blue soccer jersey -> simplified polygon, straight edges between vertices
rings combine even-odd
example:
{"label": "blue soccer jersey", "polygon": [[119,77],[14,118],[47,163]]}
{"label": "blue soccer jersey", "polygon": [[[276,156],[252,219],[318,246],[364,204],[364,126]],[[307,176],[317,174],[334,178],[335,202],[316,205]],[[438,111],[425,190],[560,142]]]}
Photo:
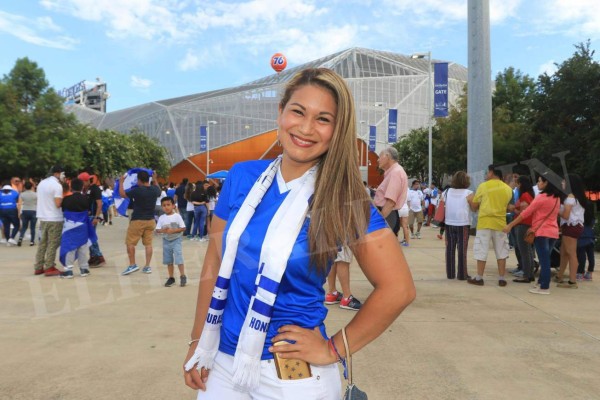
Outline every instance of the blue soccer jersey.
{"label": "blue soccer jersey", "polygon": [[[271,341],[281,326],[291,324],[310,329],[318,327],[326,338],[324,322],[327,312],[324,302],[325,292],[323,288],[326,278],[318,273],[315,266],[310,264],[308,233],[310,218],[307,217],[294,245],[284,274],[281,280],[261,359],[273,359],[272,353],[268,351]],[[289,191],[281,193],[280,184],[282,180],[279,174],[265,194],[240,239],[231,277],[230,287],[224,312],[219,350],[230,355],[235,354],[239,335],[254,291],[261,249],[270,222]],[[233,166],[223,187],[214,214],[227,222],[223,238],[223,253],[226,245],[225,240],[230,225],[260,174],[267,168],[271,161],[267,160],[259,160],[240,163]],[[387,226],[379,212],[371,205],[370,221],[367,233],[381,229]]]}

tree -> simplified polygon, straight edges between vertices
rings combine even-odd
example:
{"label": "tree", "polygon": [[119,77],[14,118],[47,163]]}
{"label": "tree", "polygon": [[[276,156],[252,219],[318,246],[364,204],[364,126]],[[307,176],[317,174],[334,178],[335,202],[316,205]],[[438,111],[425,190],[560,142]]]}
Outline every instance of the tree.
{"label": "tree", "polygon": [[557,65],[558,69],[554,75],[543,74],[538,79],[537,91],[534,102],[534,114],[532,118],[532,127],[533,155],[541,160],[556,172],[562,170],[559,158],[552,155],[567,151],[566,162],[568,172],[581,175],[588,189],[600,190],[600,120],[600,64],[593,59],[594,51],[590,49],[590,41],[575,45],[576,50],[572,57]]}
{"label": "tree", "polygon": [[533,105],[535,94],[535,81],[527,75],[523,75],[519,70],[509,67],[497,75],[495,81],[495,89],[492,101],[494,164],[507,164],[528,159],[530,158],[531,140],[531,127],[530,122],[533,111]]}
{"label": "tree", "polygon": [[151,138],[142,132],[135,130],[128,137],[136,150],[137,160],[140,166],[150,168],[155,171],[159,176],[166,177],[169,173],[171,166],[169,160],[169,154],[166,148],[161,145],[158,140]]}
{"label": "tree", "polygon": [[44,71],[34,62],[25,57],[16,61],[15,65],[8,75],[4,77],[4,81],[15,90],[18,102],[24,111],[30,111],[33,105],[40,96],[47,90],[49,85],[46,79]]}
{"label": "tree", "polygon": [[50,89],[43,70],[27,58],[18,59],[12,71],[0,81],[0,160],[0,176],[46,176],[49,167],[57,163],[62,164],[71,176],[84,169],[102,176],[115,176],[133,167],[145,167],[155,169],[159,175],[166,176],[170,168],[169,158],[166,150],[156,141],[137,131],[129,135],[111,131],[103,131],[78,123],[74,116],[65,112],[63,106],[63,100],[54,90]]}
{"label": "tree", "polygon": [[62,100],[53,90],[49,90],[44,71],[26,58],[17,60],[15,66],[8,75],[4,77],[0,85],[0,139],[2,143],[0,156],[3,161],[0,165],[0,176],[45,176],[50,166],[60,162],[65,168],[75,170],[81,166],[81,146],[76,133],[77,123],[74,117],[65,113],[62,107]]}
{"label": "tree", "polygon": [[[409,177],[414,177],[418,179],[422,182],[427,182],[429,171],[428,162],[429,158],[428,143],[428,129],[424,128],[412,130],[399,141],[393,145],[399,153],[399,164],[403,166]],[[436,155],[439,154],[436,149],[436,145],[439,141],[439,130],[435,126],[432,130],[432,150],[434,157],[432,161],[432,178],[433,182],[439,184],[443,175],[439,167],[440,163]]]}
{"label": "tree", "polygon": [[90,127],[82,127],[81,134],[84,142],[83,155],[85,169],[102,177],[115,177],[134,167],[141,167],[153,169],[160,176],[167,176],[170,169],[170,165],[167,150],[155,140],[150,138],[142,132],[135,130],[130,135],[108,130],[100,131]]}
{"label": "tree", "polygon": [[127,138],[124,134],[110,130],[100,131],[91,127],[86,126],[81,128],[81,134],[83,142],[83,160],[84,168],[88,171],[103,177],[114,177],[135,166],[134,157],[135,150],[132,143]]}
{"label": "tree", "polygon": [[436,139],[433,144],[434,164],[436,170],[440,176],[448,175],[452,175],[454,172],[467,169],[467,97],[465,92],[458,100],[456,106],[451,107],[448,117],[437,119],[434,129]]}

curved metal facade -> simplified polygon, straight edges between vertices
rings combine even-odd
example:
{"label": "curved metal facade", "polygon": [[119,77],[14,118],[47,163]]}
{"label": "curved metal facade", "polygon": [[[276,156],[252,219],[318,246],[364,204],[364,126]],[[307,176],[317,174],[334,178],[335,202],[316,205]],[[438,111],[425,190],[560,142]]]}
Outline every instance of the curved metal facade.
{"label": "curved metal facade", "polygon": [[[207,121],[217,121],[216,125],[210,125],[210,150],[275,129],[278,105],[280,94],[287,81],[299,70],[310,67],[325,67],[334,70],[346,80],[353,94],[357,110],[357,131],[366,141],[369,124],[377,127],[377,152],[387,145],[387,127],[388,109],[398,109],[398,137],[404,135],[412,129],[427,126],[428,61],[423,59],[413,59],[405,55],[360,48],[352,48],[237,87],[191,95],[149,103],[126,109],[99,115],[83,108],[70,106],[69,110],[82,121],[100,129],[110,129],[126,133],[137,129],[160,141],[170,151],[172,165],[200,152],[200,125],[207,125]],[[449,103],[454,104],[456,99],[462,92],[467,80],[467,69],[449,61]]]}

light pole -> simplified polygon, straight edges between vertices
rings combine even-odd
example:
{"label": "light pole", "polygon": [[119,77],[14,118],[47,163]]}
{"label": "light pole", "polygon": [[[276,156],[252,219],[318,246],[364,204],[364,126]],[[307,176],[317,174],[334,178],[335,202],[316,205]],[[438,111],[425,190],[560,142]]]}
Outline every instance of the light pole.
{"label": "light pole", "polygon": [[207,122],[207,135],[206,144],[207,148],[206,169],[206,179],[208,179],[208,175],[210,174],[209,168],[210,162],[210,125],[216,125],[218,121],[210,120],[208,121]]}
{"label": "light pole", "polygon": [[[360,143],[360,156],[359,169],[361,174],[361,178],[366,181],[368,181],[368,168],[367,166],[367,171],[365,174],[363,163],[364,156],[363,153],[363,149],[366,145],[363,136],[363,126],[367,126],[368,127],[367,121],[361,120],[360,123],[359,135]],[[368,158],[368,149],[367,151],[367,160]]]}
{"label": "light pole", "polygon": [[432,94],[433,90],[432,85],[432,67],[431,50],[426,53],[415,53],[411,55],[411,59],[419,59],[426,58],[428,62],[428,79],[427,102],[427,109],[428,131],[428,185],[431,185],[432,181],[432,113]]}

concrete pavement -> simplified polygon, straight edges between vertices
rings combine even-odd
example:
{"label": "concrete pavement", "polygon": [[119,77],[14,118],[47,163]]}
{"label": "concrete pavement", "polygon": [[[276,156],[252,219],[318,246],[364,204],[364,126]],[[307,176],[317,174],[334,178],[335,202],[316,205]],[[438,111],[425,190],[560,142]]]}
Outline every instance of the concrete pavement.
{"label": "concrete pavement", "polygon": [[[495,261],[488,264],[483,288],[445,279],[443,241],[436,239],[437,229],[423,228],[423,239],[414,241],[404,250],[416,283],[417,299],[380,338],[358,353],[354,359],[355,381],[371,400],[408,399],[600,399],[600,274],[595,282],[581,282],[578,290],[552,288],[550,297],[527,293],[528,285],[511,283],[503,289],[497,286]],[[166,270],[161,265],[161,241],[156,237],[152,275],[137,273],[124,277],[119,275],[128,263],[123,243],[127,220],[118,217],[112,226],[98,227],[100,244],[108,262],[105,267],[93,269],[90,277],[67,280],[33,275],[32,266],[36,247],[0,247],[0,291],[3,300],[0,309],[0,353],[3,357],[0,378],[0,399],[194,399],[196,394],[182,383],[181,370],[193,317],[200,267],[207,244],[198,242],[183,242],[189,286],[165,288]],[[368,296],[371,286],[354,262],[351,268],[353,293],[362,301]],[[353,317],[354,312],[331,306],[326,323],[330,332],[336,331]],[[143,249],[140,244],[137,252],[139,265],[143,264]],[[475,262],[469,252],[469,273],[474,273]],[[512,267],[516,264],[512,253],[507,266]]]}

